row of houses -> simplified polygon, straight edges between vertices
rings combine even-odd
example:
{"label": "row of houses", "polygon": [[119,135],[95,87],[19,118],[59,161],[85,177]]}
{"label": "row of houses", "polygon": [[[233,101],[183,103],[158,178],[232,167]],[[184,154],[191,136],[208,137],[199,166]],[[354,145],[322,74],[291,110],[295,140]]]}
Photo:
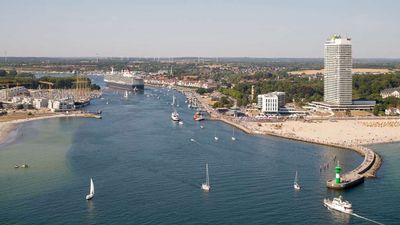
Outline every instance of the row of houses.
{"label": "row of houses", "polygon": [[25,87],[21,86],[17,86],[17,87],[2,89],[0,91],[0,100],[7,100],[16,96],[23,95],[29,93],[27,89]]}
{"label": "row of houses", "polygon": [[185,80],[170,79],[163,77],[158,77],[156,78],[149,78],[144,80],[146,84],[157,85],[168,86],[172,86],[191,87],[196,88],[213,89],[217,88],[217,84],[214,81],[210,80],[206,81],[194,80],[189,80],[191,79]]}
{"label": "row of houses", "polygon": [[35,98],[24,96],[14,96],[9,103],[7,107],[11,108],[42,109],[46,109],[46,108],[52,111],[53,112],[68,111],[75,110],[75,104],[73,100],[69,99],[54,100],[50,100],[45,98]]}

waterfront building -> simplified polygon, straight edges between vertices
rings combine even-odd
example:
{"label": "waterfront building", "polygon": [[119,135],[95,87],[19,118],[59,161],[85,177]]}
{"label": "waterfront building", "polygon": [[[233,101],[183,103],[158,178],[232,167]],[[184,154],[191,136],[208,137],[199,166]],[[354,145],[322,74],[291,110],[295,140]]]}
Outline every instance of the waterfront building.
{"label": "waterfront building", "polygon": [[16,86],[18,87],[8,88],[0,90],[0,99],[2,99],[6,100],[13,97],[27,93],[28,91],[25,87],[21,86]]}
{"label": "waterfront building", "polygon": [[48,100],[48,107],[52,112],[67,111],[74,110],[75,108],[74,102],[73,101],[61,100]]}
{"label": "waterfront building", "polygon": [[319,109],[334,111],[361,110],[372,110],[376,103],[375,101],[359,100],[352,100],[352,46],[350,38],[343,38],[338,35],[334,35],[325,42],[324,47],[324,102],[313,102],[308,104],[307,108],[314,110]]}
{"label": "waterfront building", "polygon": [[266,94],[258,95],[258,106],[261,110],[261,112],[266,113],[279,113],[280,108],[284,107],[285,103],[285,92],[272,92]]}
{"label": "waterfront building", "polygon": [[47,108],[48,106],[49,99],[48,101],[48,99],[40,98],[37,98],[33,99],[33,107],[36,109]]}
{"label": "waterfront building", "polygon": [[382,90],[380,94],[381,94],[382,98],[393,97],[400,98],[400,87],[396,87],[398,88],[390,88]]}
{"label": "waterfront building", "polygon": [[352,47],[350,38],[343,38],[338,35],[334,35],[329,39],[325,42],[324,49],[324,102],[327,103],[337,105],[352,105]]}

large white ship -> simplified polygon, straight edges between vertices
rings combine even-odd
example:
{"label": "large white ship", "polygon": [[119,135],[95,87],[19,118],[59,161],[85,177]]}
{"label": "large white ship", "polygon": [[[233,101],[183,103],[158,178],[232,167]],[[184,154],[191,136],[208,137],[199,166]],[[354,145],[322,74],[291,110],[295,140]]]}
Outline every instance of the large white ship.
{"label": "large white ship", "polygon": [[342,196],[337,197],[339,198],[333,198],[333,200],[328,199],[324,199],[324,206],[326,206],[328,208],[336,210],[344,213],[351,214],[353,213],[352,204],[347,201],[345,201],[342,197]]}
{"label": "large white ship", "polygon": [[123,70],[119,72],[114,72],[113,68],[112,71],[105,74],[104,79],[105,82],[108,87],[117,89],[128,90],[144,90],[144,79],[139,76],[140,72],[132,72],[128,70]]}

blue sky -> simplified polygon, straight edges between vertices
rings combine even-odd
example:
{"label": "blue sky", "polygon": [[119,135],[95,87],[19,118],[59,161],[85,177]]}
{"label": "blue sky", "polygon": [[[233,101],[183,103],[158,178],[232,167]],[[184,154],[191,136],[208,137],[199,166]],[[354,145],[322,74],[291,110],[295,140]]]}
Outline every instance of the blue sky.
{"label": "blue sky", "polygon": [[353,41],[353,56],[359,58],[400,58],[400,0],[336,0],[332,1],[318,0],[162,0],[72,0],[68,1],[58,0],[0,0],[0,56],[6,51],[9,56],[92,56],[98,55],[103,57],[110,56],[167,57],[193,56],[212,57],[323,57],[323,44],[326,38],[335,33],[351,37]]}

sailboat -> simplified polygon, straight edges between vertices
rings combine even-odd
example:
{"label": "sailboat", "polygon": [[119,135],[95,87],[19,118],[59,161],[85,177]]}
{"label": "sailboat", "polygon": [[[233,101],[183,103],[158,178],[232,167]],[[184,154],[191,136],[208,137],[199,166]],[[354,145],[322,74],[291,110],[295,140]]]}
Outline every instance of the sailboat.
{"label": "sailboat", "polygon": [[232,141],[235,141],[236,140],[235,133],[235,129],[233,127],[233,131],[232,138],[231,136]]}
{"label": "sailboat", "polygon": [[301,189],[299,184],[298,183],[298,174],[296,170],[296,173],[294,183],[294,189],[296,190],[300,190]]}
{"label": "sailboat", "polygon": [[173,95],[173,100],[171,104],[173,107],[175,104],[175,95]]}
{"label": "sailboat", "polygon": [[208,169],[208,165],[206,162],[206,183],[202,183],[201,189],[206,192],[208,192],[210,189],[209,174]]}
{"label": "sailboat", "polygon": [[94,183],[92,177],[90,180],[90,191],[88,195],[86,195],[86,200],[91,200],[94,196],[95,192],[94,187]]}
{"label": "sailboat", "polygon": [[128,91],[126,89],[124,96],[126,99],[129,97]]}
{"label": "sailboat", "polygon": [[220,140],[219,139],[216,134],[216,130],[215,129],[215,133],[214,140],[216,141]]}

